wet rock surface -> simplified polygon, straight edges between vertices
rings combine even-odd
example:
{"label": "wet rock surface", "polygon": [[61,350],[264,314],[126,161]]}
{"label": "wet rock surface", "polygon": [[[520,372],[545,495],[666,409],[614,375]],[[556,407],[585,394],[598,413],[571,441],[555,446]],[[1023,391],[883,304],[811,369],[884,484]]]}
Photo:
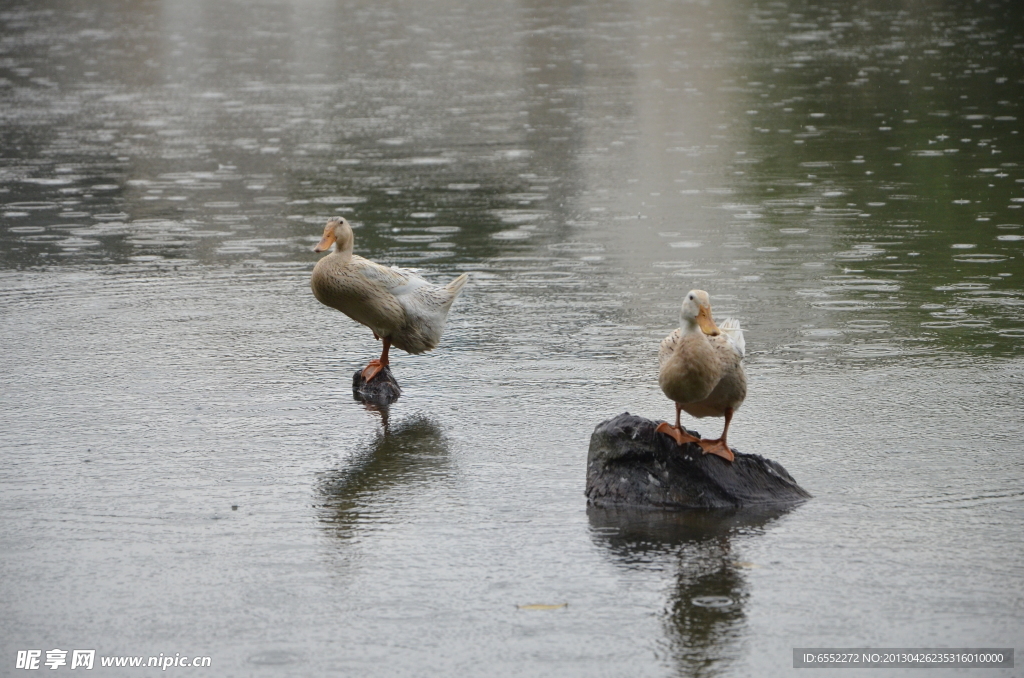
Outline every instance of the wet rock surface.
{"label": "wet rock surface", "polygon": [[697,444],[679,445],[668,436],[654,431],[659,423],[626,412],[599,424],[592,435],[588,457],[586,495],[590,504],[600,507],[627,506],[662,508],[738,508],[750,506],[783,506],[803,501],[811,497],[779,463],[755,454],[745,454],[732,447],[736,459],[731,463],[715,455],[705,455]]}
{"label": "wet rock surface", "polygon": [[389,367],[385,366],[370,382],[363,379],[361,372],[357,370],[353,375],[352,389],[354,398],[359,401],[370,405],[385,406],[389,405],[398,399],[401,394],[401,389]]}

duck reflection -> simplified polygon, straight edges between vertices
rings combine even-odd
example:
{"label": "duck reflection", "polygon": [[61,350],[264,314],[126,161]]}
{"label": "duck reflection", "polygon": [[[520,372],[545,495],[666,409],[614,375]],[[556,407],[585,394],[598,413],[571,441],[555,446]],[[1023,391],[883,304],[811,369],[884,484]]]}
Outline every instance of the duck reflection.
{"label": "duck reflection", "polygon": [[383,433],[386,435],[389,431],[390,418],[389,414],[390,406],[364,400],[360,401],[354,395],[354,399],[360,402],[366,411],[379,418]]}
{"label": "duck reflection", "polygon": [[381,503],[402,501],[400,497],[393,497],[388,494],[422,483],[436,483],[439,477],[447,477],[450,473],[448,443],[440,425],[426,415],[417,415],[396,423],[390,422],[387,408],[370,407],[366,408],[380,416],[382,425],[365,448],[341,468],[322,472],[318,485],[318,493],[322,498],[321,519],[337,537],[345,539],[354,537],[360,527],[379,520],[380,513],[377,509]]}
{"label": "duck reflection", "polygon": [[750,538],[790,509],[747,511],[684,511],[672,512],[631,509],[603,509],[591,506],[588,515],[595,541],[607,550],[618,564],[631,569],[668,562],[675,567],[675,581],[662,614],[667,652],[678,668],[679,676],[715,676],[723,673],[731,659],[739,655],[744,628],[744,604],[749,596],[743,570],[752,565],[740,561],[733,552],[732,541],[739,535]]}

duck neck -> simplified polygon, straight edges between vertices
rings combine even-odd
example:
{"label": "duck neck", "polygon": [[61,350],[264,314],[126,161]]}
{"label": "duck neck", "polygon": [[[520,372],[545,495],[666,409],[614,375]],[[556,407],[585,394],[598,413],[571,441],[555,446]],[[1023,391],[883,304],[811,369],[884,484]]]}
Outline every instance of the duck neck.
{"label": "duck neck", "polygon": [[340,226],[335,229],[334,233],[336,238],[335,243],[335,252],[339,257],[347,259],[352,256],[354,245],[354,236],[353,232],[348,224],[343,222]]}
{"label": "duck neck", "polygon": [[699,326],[695,317],[681,316],[680,323],[680,327],[684,334],[702,334],[702,331]]}
{"label": "duck neck", "polygon": [[346,237],[341,237],[336,240],[333,254],[336,259],[347,262],[353,255],[353,239],[350,232]]}

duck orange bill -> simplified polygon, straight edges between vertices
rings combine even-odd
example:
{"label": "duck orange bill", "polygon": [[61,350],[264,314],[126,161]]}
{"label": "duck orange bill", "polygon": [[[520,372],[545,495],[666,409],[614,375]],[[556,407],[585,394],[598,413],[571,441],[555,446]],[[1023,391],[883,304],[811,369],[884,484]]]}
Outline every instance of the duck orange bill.
{"label": "duck orange bill", "polygon": [[705,305],[700,305],[696,320],[699,326],[704,333],[711,336],[716,336],[720,334],[720,330],[719,329],[712,319],[710,307]]}
{"label": "duck orange bill", "polygon": [[318,245],[314,247],[313,252],[322,252],[330,248],[330,246],[334,243],[336,239],[333,234],[334,233],[328,234],[325,233]]}

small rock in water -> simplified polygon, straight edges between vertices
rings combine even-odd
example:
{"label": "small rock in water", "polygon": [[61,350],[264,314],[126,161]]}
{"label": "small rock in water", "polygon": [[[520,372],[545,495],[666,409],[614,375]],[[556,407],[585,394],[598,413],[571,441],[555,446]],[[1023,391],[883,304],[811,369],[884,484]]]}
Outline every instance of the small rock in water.
{"label": "small rock in water", "polygon": [[352,386],[353,396],[356,400],[372,405],[383,406],[389,405],[398,399],[401,394],[401,390],[389,367],[385,366],[371,381],[363,379],[361,371],[356,371],[353,376],[353,382]]}
{"label": "small rock in water", "polygon": [[735,459],[732,464],[715,455],[705,455],[699,446],[689,443],[681,448],[670,436],[654,431],[659,423],[626,413],[599,424],[592,435],[588,457],[586,493],[589,502],[597,507],[628,506],[681,509],[688,508],[732,508],[794,504],[812,496],[802,489],[780,464],[755,454],[744,454],[734,449]]}

